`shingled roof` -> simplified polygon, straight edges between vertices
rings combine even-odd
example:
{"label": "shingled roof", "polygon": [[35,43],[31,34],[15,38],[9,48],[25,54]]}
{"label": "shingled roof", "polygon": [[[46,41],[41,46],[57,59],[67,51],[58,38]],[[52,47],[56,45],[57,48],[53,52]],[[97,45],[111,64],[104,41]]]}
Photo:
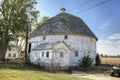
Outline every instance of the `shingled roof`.
{"label": "shingled roof", "polygon": [[39,27],[34,31],[33,30],[32,34],[29,36],[32,37],[43,35],[80,35],[92,37],[96,39],[97,41],[97,38],[89,28],[83,21],[83,20],[78,17],[75,16],[66,12],[62,12],[64,13],[59,13],[59,14],[53,17],[46,22],[41,26]]}
{"label": "shingled roof", "polygon": [[32,51],[36,51],[37,49],[37,51],[42,50],[51,49],[56,45],[60,43],[64,43],[69,49],[71,49],[67,44],[66,42],[62,41],[55,41],[57,42],[46,43],[42,43],[32,49]]}

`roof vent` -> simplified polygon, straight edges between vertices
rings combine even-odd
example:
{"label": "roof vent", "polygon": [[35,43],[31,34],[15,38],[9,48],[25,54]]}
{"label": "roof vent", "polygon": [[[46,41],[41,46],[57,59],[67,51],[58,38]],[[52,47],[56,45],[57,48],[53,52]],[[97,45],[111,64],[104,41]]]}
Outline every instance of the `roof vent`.
{"label": "roof vent", "polygon": [[60,10],[63,14],[66,10],[65,8],[61,8]]}

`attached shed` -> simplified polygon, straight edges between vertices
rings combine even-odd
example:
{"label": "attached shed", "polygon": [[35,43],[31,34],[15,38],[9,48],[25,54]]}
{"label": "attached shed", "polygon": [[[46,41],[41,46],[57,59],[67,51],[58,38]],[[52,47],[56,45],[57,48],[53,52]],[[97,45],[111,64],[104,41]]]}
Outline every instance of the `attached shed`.
{"label": "attached shed", "polygon": [[64,42],[62,41],[58,41],[56,42],[48,43],[44,43],[40,44],[34,48],[33,48],[31,52],[32,54],[30,55],[30,59],[32,63],[39,65],[42,67],[44,67],[45,65],[46,68],[57,69],[55,68],[59,69],[57,68],[62,69],[67,69],[70,65],[70,53],[71,55],[69,46]]}

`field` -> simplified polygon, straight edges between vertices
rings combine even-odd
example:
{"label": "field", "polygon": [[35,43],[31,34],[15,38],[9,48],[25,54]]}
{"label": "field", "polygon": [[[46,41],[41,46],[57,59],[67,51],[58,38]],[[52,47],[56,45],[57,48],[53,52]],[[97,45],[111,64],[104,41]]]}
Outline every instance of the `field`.
{"label": "field", "polygon": [[83,78],[79,77],[69,74],[62,72],[56,72],[46,71],[34,66],[30,65],[26,65],[20,62],[19,63],[17,62],[0,62],[0,80],[90,80],[92,79]]}
{"label": "field", "polygon": [[101,58],[101,62],[102,64],[106,64],[113,65],[120,64],[120,58]]}

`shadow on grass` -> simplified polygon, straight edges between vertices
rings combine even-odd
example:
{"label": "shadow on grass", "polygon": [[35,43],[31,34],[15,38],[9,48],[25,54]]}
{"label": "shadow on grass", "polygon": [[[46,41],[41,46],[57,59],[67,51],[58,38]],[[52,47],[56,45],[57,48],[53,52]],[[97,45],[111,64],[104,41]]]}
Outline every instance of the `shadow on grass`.
{"label": "shadow on grass", "polygon": [[0,62],[0,69],[11,69],[25,71],[39,71],[51,73],[59,73],[59,71],[54,71],[46,70],[43,68],[41,68],[37,66],[30,64],[26,64],[22,62],[12,62],[7,61],[3,62]]}
{"label": "shadow on grass", "polygon": [[88,73],[96,74],[97,73],[102,73],[102,74],[110,72],[111,68],[112,67],[106,66],[93,66],[86,68],[82,67],[78,67],[77,70]]}

